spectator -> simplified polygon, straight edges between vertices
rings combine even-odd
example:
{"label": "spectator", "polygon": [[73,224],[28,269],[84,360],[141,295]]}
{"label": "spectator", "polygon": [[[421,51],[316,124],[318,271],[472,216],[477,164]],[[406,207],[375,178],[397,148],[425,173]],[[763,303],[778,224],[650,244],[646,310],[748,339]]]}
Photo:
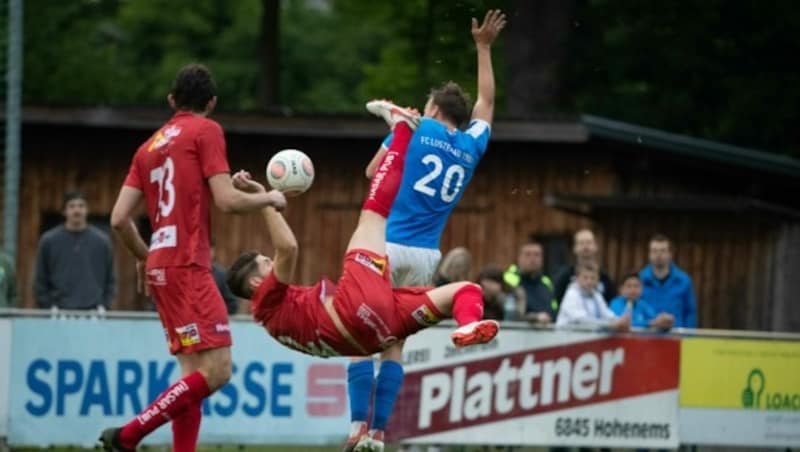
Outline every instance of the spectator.
{"label": "spectator", "polygon": [[672,244],[668,237],[658,233],[649,242],[649,264],[639,273],[643,284],[643,290],[642,297],[649,302],[657,312],[665,312],[674,316],[674,327],[689,328],[697,328],[695,293],[691,277],[672,262]]}
{"label": "spectator", "polygon": [[615,331],[627,331],[630,327],[630,315],[625,315],[618,317],[609,309],[602,295],[598,290],[599,270],[595,263],[590,261],[581,263],[576,266],[576,281],[570,285],[561,304],[557,319],[556,326],[580,325],[596,326]]}
{"label": "spectator", "polygon": [[0,250],[0,308],[9,308],[18,307],[18,297],[16,283],[16,277],[13,264],[9,256]]}
{"label": "spectator", "polygon": [[470,280],[471,264],[471,254],[465,247],[457,247],[450,250],[441,261],[437,270],[433,278],[433,284],[438,287],[453,282]]}
{"label": "spectator", "polygon": [[210,248],[212,271],[213,277],[223,299],[225,303],[227,312],[230,315],[236,314],[239,310],[239,298],[234,295],[227,284],[226,279],[226,270],[215,258],[215,241],[212,236],[210,243]]}
{"label": "spectator", "polygon": [[503,275],[504,280],[511,288],[519,288],[523,295],[518,310],[518,315],[522,318],[531,322],[542,324],[549,324],[553,322],[558,311],[558,301],[554,296],[554,285],[550,278],[543,274],[543,249],[540,243],[531,241],[520,246],[517,258],[517,264],[509,267]]}
{"label": "spectator", "polygon": [[484,319],[505,320],[519,320],[518,314],[521,306],[524,306],[524,300],[522,296],[521,290],[516,292],[505,283],[503,271],[499,267],[490,265],[483,268],[480,273],[477,281],[480,285],[483,292],[484,308]]}
{"label": "spectator", "polygon": [[63,210],[66,222],[43,233],[39,243],[35,269],[34,290],[39,308],[49,308],[53,306],[63,309],[109,309],[115,294],[115,284],[111,243],[108,235],[87,223],[88,207],[85,195],[77,190],[64,195]]}
{"label": "spectator", "polygon": [[645,300],[641,299],[642,289],[642,284],[638,273],[633,272],[626,275],[622,281],[621,294],[612,300],[610,304],[610,308],[617,316],[621,316],[627,313],[631,315],[632,326],[642,328],[646,328],[650,327],[662,330],[669,330],[672,326],[674,319],[672,315],[668,313],[662,313],[656,314],[657,311]]}
{"label": "spectator", "polygon": [[[575,266],[585,262],[591,261],[599,263],[598,248],[594,234],[590,229],[581,229],[574,234],[573,241],[573,251],[575,258],[575,265],[562,268],[557,274],[555,281],[555,295],[557,300],[562,300],[566,292],[568,287],[575,280]],[[599,281],[598,290],[602,293],[605,300],[610,300],[617,295],[617,290],[612,278],[600,268],[599,273],[600,277]]]}
{"label": "spectator", "polygon": [[483,268],[479,274],[476,282],[482,287],[484,308],[483,318],[496,320],[500,321],[504,320],[505,299],[503,289],[502,270],[492,265],[490,265]]}

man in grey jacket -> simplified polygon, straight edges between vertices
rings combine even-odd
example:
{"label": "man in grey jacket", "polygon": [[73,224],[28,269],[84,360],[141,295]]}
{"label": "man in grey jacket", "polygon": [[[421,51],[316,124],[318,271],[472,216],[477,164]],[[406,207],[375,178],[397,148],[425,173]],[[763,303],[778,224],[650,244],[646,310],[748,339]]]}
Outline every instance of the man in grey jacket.
{"label": "man in grey jacket", "polygon": [[85,195],[78,191],[71,191],[64,196],[63,211],[65,223],[51,229],[44,233],[39,242],[35,272],[34,291],[38,307],[43,308],[57,307],[61,309],[95,309],[99,307],[109,308],[115,294],[115,283],[112,248],[109,236],[97,228],[88,224],[88,205]]}

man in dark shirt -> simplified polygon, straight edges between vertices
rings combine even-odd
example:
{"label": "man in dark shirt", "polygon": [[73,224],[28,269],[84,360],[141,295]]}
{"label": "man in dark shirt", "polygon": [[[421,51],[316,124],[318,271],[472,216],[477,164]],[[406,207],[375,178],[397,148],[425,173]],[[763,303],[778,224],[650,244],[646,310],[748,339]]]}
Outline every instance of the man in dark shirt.
{"label": "man in dark shirt", "polygon": [[558,303],[553,294],[553,284],[549,277],[543,274],[543,248],[541,244],[535,241],[531,241],[520,246],[516,264],[509,267],[504,274],[504,280],[510,286],[524,292],[523,302],[518,308],[518,312],[521,318],[538,324],[548,324],[554,322],[558,309]]}
{"label": "man in dark shirt", "polygon": [[227,269],[223,267],[223,265],[216,260],[215,251],[215,240],[212,236],[210,246],[212,271],[213,277],[223,299],[225,303],[228,314],[233,315],[239,311],[239,298],[234,295],[227,284],[226,279],[226,275]]}
{"label": "man in dark shirt", "polygon": [[[581,229],[574,234],[573,250],[576,265],[586,264],[594,262],[599,262],[598,249],[594,234],[590,229]],[[575,278],[575,265],[569,265],[561,269],[557,274],[555,278],[555,296],[559,302],[562,300],[570,284]],[[607,302],[617,296],[617,289],[613,279],[601,268],[599,272],[599,280],[597,288]]]}
{"label": "man in dark shirt", "polygon": [[65,223],[51,229],[44,233],[39,242],[35,271],[34,292],[39,308],[49,308],[53,306],[63,309],[94,309],[100,307],[109,308],[115,294],[115,283],[112,248],[109,236],[87,222],[88,207],[85,195],[78,191],[71,191],[64,196],[63,211]]}

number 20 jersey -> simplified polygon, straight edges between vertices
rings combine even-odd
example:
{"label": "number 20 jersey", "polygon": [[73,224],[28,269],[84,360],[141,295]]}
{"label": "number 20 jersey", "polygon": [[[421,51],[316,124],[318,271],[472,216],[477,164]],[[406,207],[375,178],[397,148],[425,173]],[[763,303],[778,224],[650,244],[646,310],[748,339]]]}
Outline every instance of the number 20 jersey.
{"label": "number 20 jersey", "polygon": [[[434,249],[439,249],[440,237],[450,215],[461,197],[487,147],[490,134],[490,125],[484,120],[472,120],[465,131],[457,130],[450,131],[443,123],[430,118],[423,117],[408,146],[401,186],[391,210],[387,225],[386,238],[388,242],[409,246]],[[392,135],[390,134],[384,141],[383,145],[388,148]]]}
{"label": "number 20 jersey", "polygon": [[221,126],[213,120],[182,111],[177,113],[137,150],[124,183],[143,192],[153,233],[149,245],[147,269],[195,265],[210,268],[210,212],[211,194],[207,179],[217,174],[229,172],[224,136]]}

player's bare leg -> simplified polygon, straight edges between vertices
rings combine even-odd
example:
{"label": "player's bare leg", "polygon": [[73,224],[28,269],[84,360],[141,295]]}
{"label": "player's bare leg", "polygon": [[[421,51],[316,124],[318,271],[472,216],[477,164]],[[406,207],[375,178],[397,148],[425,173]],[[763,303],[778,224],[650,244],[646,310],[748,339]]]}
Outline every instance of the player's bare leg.
{"label": "player's bare leg", "polygon": [[469,282],[458,282],[431,289],[427,294],[434,304],[442,314],[451,315],[455,319],[459,326],[450,336],[455,346],[460,347],[489,342],[494,338],[499,330],[499,323],[493,320],[482,320],[483,310],[482,292],[479,285]]}

